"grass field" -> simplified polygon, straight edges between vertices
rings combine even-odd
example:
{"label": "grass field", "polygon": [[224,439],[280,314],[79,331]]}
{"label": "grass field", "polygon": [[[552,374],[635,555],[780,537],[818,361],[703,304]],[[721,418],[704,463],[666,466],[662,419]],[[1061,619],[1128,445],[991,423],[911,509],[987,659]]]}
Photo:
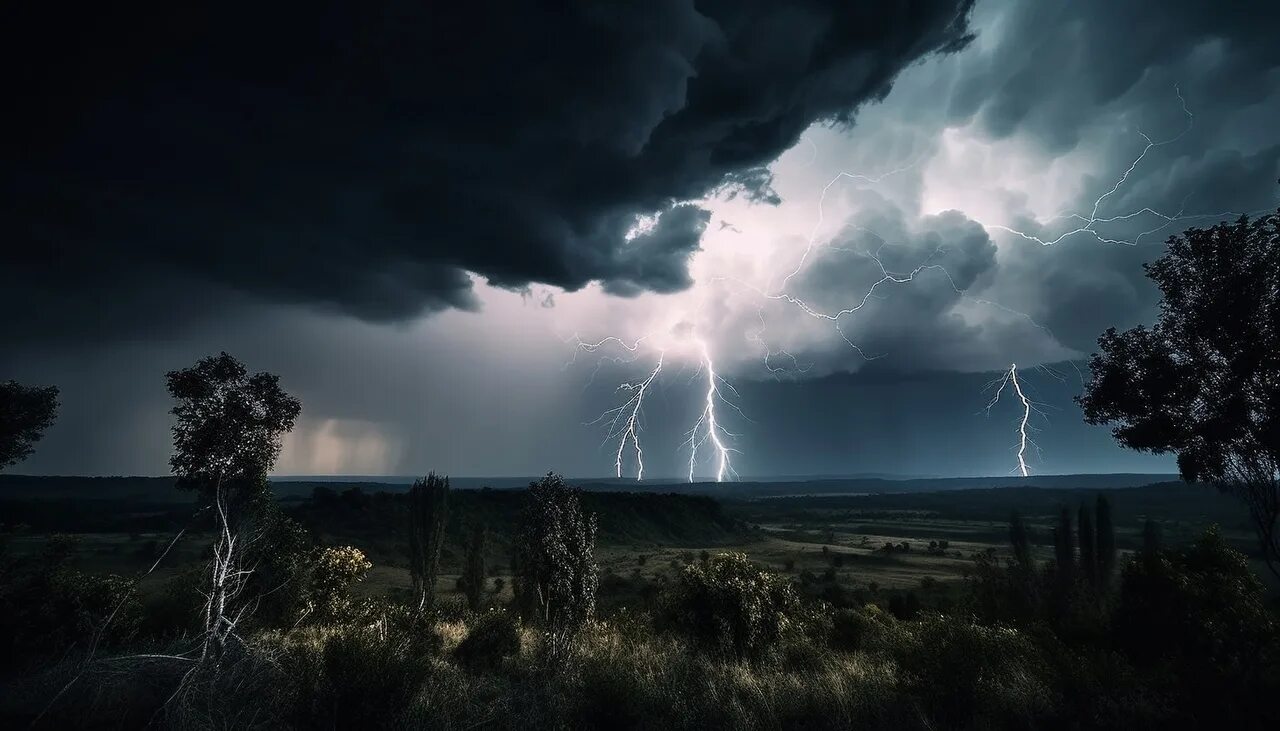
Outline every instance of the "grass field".
{"label": "grass field", "polygon": [[[592,499],[603,529],[597,556],[602,576],[602,606],[624,604],[648,584],[669,578],[684,565],[720,552],[741,551],[773,571],[822,587],[836,586],[870,602],[894,592],[915,591],[925,599],[953,594],[980,552],[1007,555],[1008,515],[1016,509],[1025,517],[1038,558],[1051,557],[1052,526],[1059,510],[1093,500],[1098,490],[1000,488],[926,493],[772,498],[711,503],[710,499],[657,495],[598,495]],[[1218,524],[1233,545],[1249,553],[1255,540],[1239,505],[1203,487],[1176,484],[1102,491],[1115,506],[1117,542],[1122,550],[1137,547],[1146,518],[1158,520],[1169,543],[1187,542],[1210,524]],[[75,566],[86,571],[136,575],[152,567],[176,534],[174,519],[185,512],[162,513],[103,502],[92,512],[92,523],[82,510],[69,510],[64,531],[76,537]],[[304,500],[290,508],[326,545],[355,545],[375,563],[359,590],[365,594],[380,594],[410,587],[395,511],[376,496],[350,516],[340,507],[324,510]],[[499,600],[511,597],[509,524],[518,508],[517,495],[506,491],[470,492],[457,501],[462,511],[480,512],[495,528],[489,553],[490,584]],[[139,587],[146,593],[197,564],[209,544],[209,535],[198,531],[185,533]],[[38,505],[40,527],[9,534],[7,549],[18,555],[40,552],[56,528],[57,501]],[[460,551],[446,550],[438,592],[447,595],[455,591]],[[169,526],[166,530],[110,530],[113,524],[135,526],[148,520]],[[929,550],[930,541],[945,542],[946,548]],[[456,536],[468,517],[457,518]]]}

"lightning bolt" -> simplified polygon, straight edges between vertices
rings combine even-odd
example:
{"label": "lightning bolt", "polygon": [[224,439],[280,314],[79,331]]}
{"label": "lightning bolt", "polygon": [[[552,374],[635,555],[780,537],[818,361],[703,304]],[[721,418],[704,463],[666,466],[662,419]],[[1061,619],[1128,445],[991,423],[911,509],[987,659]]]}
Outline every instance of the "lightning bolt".
{"label": "lightning bolt", "polygon": [[[1017,469],[1023,477],[1027,477],[1029,473],[1026,456],[1029,447],[1039,452],[1039,448],[1029,436],[1031,416],[1033,412],[1043,414],[1025,394],[1018,379],[1017,366],[1014,362],[998,381],[998,386],[994,395],[985,410],[988,416],[993,408],[997,405],[1006,386],[1011,386],[1022,407],[1022,414],[1018,427],[1018,448],[1017,455],[1018,465]],[[997,381],[993,381],[990,385],[994,385]]]}
{"label": "lightning bolt", "polygon": [[716,373],[713,361],[705,341],[698,340],[702,358],[700,369],[706,376],[706,386],[704,407],[693,427],[687,434],[688,438],[685,443],[689,445],[690,453],[688,476],[689,482],[694,482],[699,449],[710,442],[715,466],[715,482],[722,482],[728,477],[736,480],[738,476],[732,465],[730,454],[734,451],[725,444],[724,437],[737,436],[724,429],[717,419],[716,410],[716,402],[722,402],[736,409],[734,405],[724,397],[720,390],[722,384],[736,394],[736,390]]}
{"label": "lightning bolt", "polygon": [[[1009,233],[1044,246],[1051,246],[1075,235],[1088,235],[1100,243],[1136,246],[1144,237],[1153,235],[1177,223],[1212,218],[1219,219],[1262,214],[1270,211],[1231,211],[1186,214],[1186,198],[1177,212],[1167,213],[1145,206],[1133,211],[1105,217],[1098,215],[1104,202],[1119,191],[1139,165],[1153,149],[1177,143],[1194,129],[1194,116],[1190,110],[1179,86],[1175,84],[1174,91],[1186,120],[1186,126],[1173,137],[1157,141],[1141,130],[1136,131],[1146,144],[1108,189],[1094,200],[1090,213],[1086,215],[1078,212],[1063,212],[1050,217],[1043,222],[1049,224],[1062,220],[1074,220],[1081,224],[1052,238],[1045,238],[1001,224],[982,224],[987,227]],[[1154,217],[1159,223],[1155,227],[1141,232],[1131,239],[1114,238],[1098,231],[1097,225],[1133,220],[1142,216]]]}
{"label": "lightning bolt", "polygon": [[619,438],[615,459],[616,476],[621,479],[623,467],[623,456],[629,442],[633,446],[637,468],[636,481],[643,480],[644,471],[643,452],[639,439],[640,421],[644,399],[648,389],[662,369],[665,352],[659,352],[659,357],[654,368],[645,379],[637,383],[624,383],[619,386],[619,390],[630,391],[631,395],[627,402],[617,410],[618,417],[626,413],[621,430],[617,430],[617,418],[607,438]]}

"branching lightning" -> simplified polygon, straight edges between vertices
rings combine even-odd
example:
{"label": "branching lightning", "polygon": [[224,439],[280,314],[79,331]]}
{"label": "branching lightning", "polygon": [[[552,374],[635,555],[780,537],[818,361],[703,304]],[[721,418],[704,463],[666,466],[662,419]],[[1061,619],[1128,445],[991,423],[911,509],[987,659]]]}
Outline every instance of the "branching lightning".
{"label": "branching lightning", "polygon": [[642,410],[647,392],[663,368],[665,353],[660,350],[655,368],[641,381],[633,383],[625,382],[619,385],[618,390],[627,392],[631,395],[623,405],[607,412],[593,423],[599,423],[605,419],[609,419],[609,428],[604,441],[617,440],[615,459],[615,476],[621,479],[624,465],[624,455],[629,447],[633,450],[636,464],[636,481],[643,480],[644,474],[643,450],[640,441]]}
{"label": "branching lightning", "polygon": [[694,482],[699,449],[709,443],[716,468],[714,474],[716,482],[723,482],[727,477],[737,480],[737,475],[732,466],[730,455],[733,450],[725,444],[724,437],[735,436],[724,429],[717,419],[716,410],[717,401],[732,405],[720,392],[721,384],[732,391],[732,387],[717,374],[708,348],[705,341],[698,341],[702,359],[700,372],[705,373],[706,378],[705,405],[693,427],[687,434],[690,453],[688,476],[689,482]]}
{"label": "branching lightning", "polygon": [[[726,391],[736,397],[737,390],[717,372],[706,340],[695,338],[693,342],[697,349],[698,369],[693,378],[705,376],[706,389],[702,391],[702,407],[683,444],[689,448],[688,478],[690,482],[695,480],[699,454],[709,447],[712,454],[715,482],[738,478],[730,456],[736,451],[728,445],[728,440],[737,436],[725,428],[717,412],[717,406],[726,405],[745,418],[735,403],[725,396]],[[615,477],[622,478],[630,454],[634,457],[637,481],[643,480],[645,471],[644,452],[641,442],[644,408],[647,397],[659,381],[668,357],[667,350],[654,347],[657,355],[654,367],[642,380],[620,383],[615,391],[628,394],[626,400],[620,405],[606,411],[586,425],[606,425],[603,443],[614,445]],[[575,358],[578,352],[595,353],[609,345],[625,351],[625,356],[601,356],[592,375],[593,380],[604,362],[629,363],[638,358],[640,349],[649,336],[630,341],[612,336],[593,342],[584,341],[574,336]]]}
{"label": "branching lightning", "polygon": [[1024,477],[1029,476],[1029,470],[1026,459],[1028,448],[1035,449],[1039,454],[1039,448],[1028,434],[1031,429],[1030,420],[1033,413],[1039,413],[1043,415],[1036,407],[1035,403],[1026,396],[1018,379],[1017,367],[1016,363],[1011,365],[1001,378],[988,385],[994,385],[998,382],[995,393],[985,410],[989,417],[990,412],[998,403],[1006,385],[1011,386],[1022,407],[1022,413],[1018,427],[1017,471]]}

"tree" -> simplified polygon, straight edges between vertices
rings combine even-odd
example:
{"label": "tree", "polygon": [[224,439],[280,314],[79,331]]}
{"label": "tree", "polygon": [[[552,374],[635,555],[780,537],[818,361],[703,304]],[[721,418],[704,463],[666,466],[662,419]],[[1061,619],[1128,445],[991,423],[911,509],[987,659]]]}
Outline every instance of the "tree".
{"label": "tree", "polygon": [[539,481],[530,485],[520,521],[516,545],[521,591],[533,620],[541,624],[546,634],[548,652],[553,661],[562,658],[578,630],[593,616],[598,578],[593,554],[597,527],[595,515],[582,512],[578,490],[567,485],[561,476],[550,473]]}
{"label": "tree", "polygon": [[172,409],[174,450],[170,463],[180,487],[193,490],[209,502],[217,526],[204,613],[205,635],[203,658],[217,661],[251,604],[239,601],[254,566],[244,563],[249,547],[262,536],[253,530],[254,504],[269,498],[266,477],[280,452],[282,435],[292,429],[301,404],[279,387],[278,377],[268,373],[249,375],[245,366],[225,352],[202,359],[193,367],[167,373],[167,388],[177,403]]}
{"label": "tree", "polygon": [[58,400],[59,390],[56,386],[40,387],[28,387],[13,381],[0,384],[0,470],[18,463],[30,456],[34,450],[34,444],[42,438],[44,432],[54,423],[59,404]]}
{"label": "tree", "polygon": [[485,554],[487,543],[487,527],[481,523],[477,523],[472,526],[468,542],[463,571],[461,579],[468,602],[469,607],[474,611],[478,611],[482,608],[485,592],[485,584],[487,573],[487,567]]}
{"label": "tree", "polygon": [[1098,568],[1098,584],[1104,590],[1110,587],[1114,575],[1117,557],[1117,549],[1115,539],[1115,533],[1110,503],[1103,493],[1098,493],[1096,500],[1095,510],[1096,514],[1096,541]]}
{"label": "tree", "polygon": [[1093,523],[1093,517],[1088,505],[1082,502],[1078,510],[1078,542],[1080,550],[1079,560],[1082,576],[1090,587],[1097,587],[1098,581],[1096,539]]}
{"label": "tree", "polygon": [[1016,565],[1022,570],[1029,572],[1033,567],[1031,554],[1030,539],[1025,522],[1019,512],[1014,510],[1010,518],[1010,541]]}
{"label": "tree", "polygon": [[1060,513],[1058,524],[1054,529],[1055,562],[1054,575],[1056,580],[1055,589],[1055,609],[1059,617],[1065,616],[1069,608],[1075,590],[1075,549],[1070,510],[1064,505]]}
{"label": "tree", "polygon": [[1175,454],[1184,480],[1205,482],[1244,501],[1248,508],[1269,569],[1280,577],[1280,329],[1280,217],[1266,216],[1253,220],[1246,217],[1206,229],[1192,229],[1169,239],[1166,254],[1144,268],[1163,294],[1157,321],[1151,328],[1139,326],[1122,333],[1110,328],[1098,339],[1099,351],[1089,361],[1093,378],[1079,398],[1087,423],[1113,425],[1112,434],[1121,445],[1138,451]]}
{"label": "tree", "polygon": [[439,562],[444,540],[448,509],[449,479],[431,472],[425,479],[416,480],[409,492],[409,539],[410,571],[418,610],[422,611],[433,605],[439,570]]}

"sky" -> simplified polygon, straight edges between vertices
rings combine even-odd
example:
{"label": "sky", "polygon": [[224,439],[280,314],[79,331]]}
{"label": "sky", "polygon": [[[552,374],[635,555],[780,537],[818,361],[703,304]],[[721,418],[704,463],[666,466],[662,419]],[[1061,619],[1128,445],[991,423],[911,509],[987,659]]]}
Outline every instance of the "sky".
{"label": "sky", "polygon": [[12,108],[0,176],[5,248],[0,276],[0,378],[61,387],[61,413],[34,456],[13,471],[32,474],[165,474],[171,445],[164,373],[223,350],[279,379],[304,405],[275,470],[279,474],[609,475],[698,478],[879,473],[964,476],[1018,474],[1024,408],[1009,373],[1031,404],[1023,459],[1029,474],[1175,470],[1171,458],[1121,451],[1104,427],[1085,426],[1073,399],[1088,378],[1087,360],[1101,331],[1152,321],[1159,300],[1141,265],[1158,257],[1169,234],[1275,209],[1280,201],[1280,56],[1274,3],[1133,2],[916,0],[904,2],[656,1],[442,9],[414,3],[224,4],[213,10],[161,5],[134,16],[104,7],[68,13],[29,3],[3,32]]}

